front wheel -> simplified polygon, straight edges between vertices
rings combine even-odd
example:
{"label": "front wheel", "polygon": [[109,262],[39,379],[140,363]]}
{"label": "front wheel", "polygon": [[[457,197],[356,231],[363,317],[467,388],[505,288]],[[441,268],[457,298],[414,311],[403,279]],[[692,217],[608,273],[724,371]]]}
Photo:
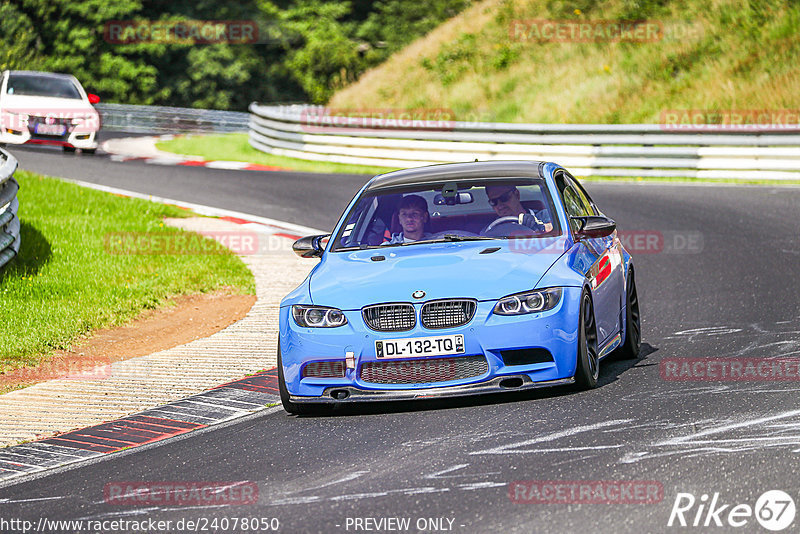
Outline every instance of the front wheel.
{"label": "front wheel", "polygon": [[597,345],[597,336],[592,301],[588,291],[584,290],[581,299],[576,371],[574,376],[576,385],[580,390],[592,389],[597,386],[599,374],[599,359]]}
{"label": "front wheel", "polygon": [[638,357],[640,353],[641,343],[641,326],[639,305],[633,270],[630,269],[626,286],[626,313],[625,338],[618,350],[619,358],[628,359],[634,359]]}
{"label": "front wheel", "polygon": [[76,149],[75,147],[71,146],[65,146],[67,145],[61,147],[64,153],[75,153]]}

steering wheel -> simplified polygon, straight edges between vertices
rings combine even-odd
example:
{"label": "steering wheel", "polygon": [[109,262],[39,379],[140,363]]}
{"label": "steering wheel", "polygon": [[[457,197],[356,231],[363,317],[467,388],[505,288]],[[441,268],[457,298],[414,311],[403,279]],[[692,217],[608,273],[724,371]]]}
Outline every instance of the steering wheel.
{"label": "steering wheel", "polygon": [[519,225],[519,216],[505,216],[499,218],[492,222],[481,231],[481,234],[485,234],[493,229],[497,226],[501,224],[514,223]]}

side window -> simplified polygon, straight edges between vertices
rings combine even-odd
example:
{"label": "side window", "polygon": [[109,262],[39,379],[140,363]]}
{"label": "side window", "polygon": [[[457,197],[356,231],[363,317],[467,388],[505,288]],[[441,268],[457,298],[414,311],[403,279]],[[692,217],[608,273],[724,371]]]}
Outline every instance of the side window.
{"label": "side window", "polygon": [[[583,216],[592,214],[583,204],[582,200],[573,187],[568,185],[563,192],[564,205],[568,216],[572,217]],[[573,231],[577,230],[580,224],[570,219],[570,225]]]}
{"label": "side window", "polygon": [[555,176],[555,180],[559,193],[561,193],[563,199],[564,190],[566,187],[566,179],[564,173],[561,171],[557,171]]}
{"label": "side window", "polygon": [[587,211],[585,215],[594,215],[598,214],[593,202],[581,185],[576,182],[571,176],[567,176],[567,180],[570,186],[573,188],[580,199],[581,203]]}
{"label": "side window", "polygon": [[343,247],[352,246],[359,246],[366,231],[368,225],[364,223],[371,219],[377,206],[377,202],[375,198],[371,198],[361,202],[353,211],[350,217],[343,228],[340,235],[339,246]]}

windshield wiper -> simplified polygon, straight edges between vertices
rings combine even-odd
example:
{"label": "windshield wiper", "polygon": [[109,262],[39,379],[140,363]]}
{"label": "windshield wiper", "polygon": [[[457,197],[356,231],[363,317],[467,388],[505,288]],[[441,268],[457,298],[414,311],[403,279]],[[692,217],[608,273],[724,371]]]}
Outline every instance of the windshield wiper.
{"label": "windshield wiper", "polygon": [[442,237],[447,241],[462,241],[485,240],[493,240],[497,238],[492,237],[475,235],[477,236],[468,236],[452,234],[446,234]]}
{"label": "windshield wiper", "polygon": [[467,236],[452,234],[444,234],[443,236],[434,239],[420,240],[408,243],[402,243],[402,245],[409,245],[423,243],[452,242],[468,241],[483,240],[493,240],[497,238],[482,236]]}
{"label": "windshield wiper", "polygon": [[337,248],[332,250],[332,252],[341,252],[361,250],[368,250],[370,249],[383,248],[379,245],[374,245],[363,244],[359,245],[351,246]]}

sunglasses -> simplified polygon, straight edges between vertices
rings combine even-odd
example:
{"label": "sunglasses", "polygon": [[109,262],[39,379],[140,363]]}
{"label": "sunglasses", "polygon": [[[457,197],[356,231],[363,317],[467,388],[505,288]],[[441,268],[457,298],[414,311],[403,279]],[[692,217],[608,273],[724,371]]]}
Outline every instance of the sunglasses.
{"label": "sunglasses", "polygon": [[494,198],[490,198],[488,201],[490,205],[494,207],[499,203],[506,203],[511,197],[514,191],[509,191],[499,196]]}

